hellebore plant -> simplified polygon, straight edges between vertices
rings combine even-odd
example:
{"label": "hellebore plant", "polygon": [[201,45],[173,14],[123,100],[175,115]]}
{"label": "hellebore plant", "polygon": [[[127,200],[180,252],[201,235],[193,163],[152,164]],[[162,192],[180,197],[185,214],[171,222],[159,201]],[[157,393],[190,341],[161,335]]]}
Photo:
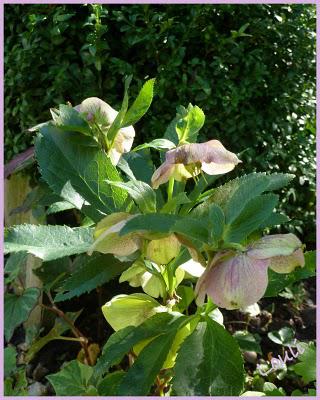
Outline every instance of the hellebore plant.
{"label": "hellebore plant", "polygon": [[[294,234],[269,234],[270,228],[285,223],[289,219],[276,211],[278,196],[272,192],[288,184],[294,176],[287,174],[254,173],[227,181],[227,174],[235,169],[241,174],[241,159],[215,137],[204,143],[196,143],[198,134],[205,121],[204,112],[197,106],[180,107],[162,138],[132,148],[135,135],[134,125],[148,110],[152,100],[154,80],[147,81],[132,105],[128,108],[128,90],[131,79],[126,79],[124,100],[118,113],[103,100],[96,98],[85,99],[79,106],[62,105],[52,111],[53,120],[37,126],[36,157],[43,180],[56,197],[55,210],[76,208],[80,223],[79,227],[23,225],[8,229],[6,233],[6,253],[29,252],[46,262],[63,257],[75,256],[71,275],[58,275],[48,290],[56,293],[53,302],[61,302],[98,288],[117,276],[120,283],[126,282],[137,291],[132,294],[120,293],[114,297],[107,296],[102,311],[107,323],[116,331],[107,341],[96,364],[91,362],[92,383],[98,395],[141,395],[170,393],[174,395],[240,395],[244,384],[243,363],[238,344],[224,328],[222,315],[218,308],[242,309],[259,301],[268,288],[268,273],[289,274],[296,268],[304,266],[303,245]],[[119,365],[124,356],[129,354],[129,366]],[[151,160],[159,158],[159,165],[156,169]],[[50,378],[54,386],[59,373]],[[108,392],[106,382],[110,382],[112,390]],[[117,364],[119,371],[109,370]]]}

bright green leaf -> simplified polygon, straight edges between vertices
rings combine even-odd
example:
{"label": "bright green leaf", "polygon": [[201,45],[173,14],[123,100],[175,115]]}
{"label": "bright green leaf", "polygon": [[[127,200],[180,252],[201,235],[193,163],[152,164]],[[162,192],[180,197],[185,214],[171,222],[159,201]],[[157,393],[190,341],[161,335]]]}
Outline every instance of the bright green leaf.
{"label": "bright green leaf", "polygon": [[45,261],[49,261],[70,255],[83,253],[88,250],[93,242],[93,234],[91,228],[71,228],[66,226],[52,225],[33,225],[25,224],[6,229],[5,237],[5,254],[24,251],[29,253]]}

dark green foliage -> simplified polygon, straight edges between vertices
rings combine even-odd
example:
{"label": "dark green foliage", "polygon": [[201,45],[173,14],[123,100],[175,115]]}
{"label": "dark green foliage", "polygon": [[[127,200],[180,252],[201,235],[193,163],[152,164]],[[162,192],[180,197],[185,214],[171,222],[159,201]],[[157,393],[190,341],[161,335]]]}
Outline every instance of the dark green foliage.
{"label": "dark green foliage", "polygon": [[134,5],[127,6],[102,5],[5,5],[5,140],[7,160],[30,145],[34,138],[25,130],[41,121],[50,119],[48,109],[69,100],[74,106],[90,95],[100,97],[119,110],[123,93],[123,76],[131,73],[134,77],[130,93],[134,97],[147,77],[156,77],[155,98],[146,118],[136,124],[137,136],[136,145],[162,136],[175,113],[175,107],[181,104],[186,107],[190,101],[203,109],[206,117],[205,124],[200,133],[200,141],[213,138],[220,139],[227,148],[240,155],[243,171],[291,172],[297,175],[293,185],[283,198],[282,211],[295,219],[288,228],[304,235],[304,241],[311,247],[315,240],[313,231],[315,195],[315,100],[315,6],[302,4],[288,5]]}

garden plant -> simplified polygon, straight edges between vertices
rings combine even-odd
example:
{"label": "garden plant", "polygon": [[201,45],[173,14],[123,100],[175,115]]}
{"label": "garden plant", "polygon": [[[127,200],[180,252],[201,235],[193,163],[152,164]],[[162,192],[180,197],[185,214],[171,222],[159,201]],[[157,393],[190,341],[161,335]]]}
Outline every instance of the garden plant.
{"label": "garden plant", "polygon": [[[77,356],[59,367],[59,371],[46,376],[57,395],[178,395],[240,395],[253,388],[248,382],[244,368],[243,347],[246,340],[255,348],[260,347],[255,337],[242,331],[234,336],[224,327],[222,310],[250,310],[263,296],[275,296],[291,283],[314,275],[314,252],[304,252],[303,240],[292,233],[277,233],[270,230],[288,221],[285,215],[277,211],[279,189],[289,185],[294,175],[282,173],[242,173],[243,161],[212,134],[209,141],[198,143],[198,135],[205,122],[205,115],[201,108],[191,105],[179,106],[163,136],[135,147],[135,125],[149,109],[156,86],[155,79],[147,79],[134,101],[129,101],[130,76],[125,79],[122,105],[118,112],[107,103],[108,98],[89,97],[76,106],[69,103],[51,109],[52,120],[41,123],[30,130],[36,132],[35,155],[41,176],[40,183],[24,203],[45,207],[49,215],[72,209],[77,220],[69,225],[37,225],[25,224],[7,228],[5,234],[5,253],[10,254],[6,266],[6,283],[13,289],[5,294],[5,338],[9,344],[16,328],[27,319],[32,309],[39,304],[45,312],[56,316],[54,324],[45,334],[28,329],[29,344],[23,353],[20,368],[15,366],[16,350],[11,345],[6,348],[6,394],[26,394],[25,364],[30,363],[51,340],[75,342],[79,345]],[[95,292],[101,297],[101,287],[107,284],[98,312],[103,323],[113,334],[105,335],[102,345],[91,339],[95,334],[85,335],[77,326],[77,320],[84,309],[77,308],[77,300],[82,294]],[[299,362],[291,373],[304,378],[299,388],[312,390],[314,379],[306,365],[315,353],[313,344],[288,340],[275,332],[282,345],[300,349]],[[18,278],[20,265],[29,253],[44,262],[35,272],[43,282],[43,288],[24,288]],[[272,382],[260,388],[256,394],[284,394]],[[116,280],[126,283],[130,291],[114,293],[111,284]],[[218,182],[233,170],[238,173],[238,178]],[[74,300],[72,312],[63,310],[63,303]],[[271,364],[266,363],[262,368],[265,372]]]}

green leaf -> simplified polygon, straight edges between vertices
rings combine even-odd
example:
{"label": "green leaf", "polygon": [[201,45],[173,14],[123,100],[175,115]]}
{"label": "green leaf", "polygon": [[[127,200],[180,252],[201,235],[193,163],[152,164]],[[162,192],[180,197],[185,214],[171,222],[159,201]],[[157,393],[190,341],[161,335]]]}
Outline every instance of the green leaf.
{"label": "green leaf", "polygon": [[292,345],[294,341],[295,333],[293,329],[288,327],[284,327],[277,331],[268,332],[268,338],[273,342],[277,344],[279,344],[283,346],[287,346]]}
{"label": "green leaf", "polygon": [[107,132],[107,143],[109,143],[109,148],[111,148],[118,132],[124,125],[123,124],[124,119],[128,108],[128,91],[132,78],[132,76],[130,76],[125,79],[124,97],[122,103],[121,108],[113,122]]}
{"label": "green leaf", "polygon": [[4,297],[4,331],[6,339],[9,342],[11,338],[16,327],[25,321],[26,321],[29,315],[32,310],[36,305],[40,294],[40,290],[36,288],[29,288],[24,291],[22,295],[20,296],[13,294],[6,293]]}
{"label": "green leaf", "polygon": [[59,110],[50,110],[54,121],[57,126],[64,130],[79,132],[91,136],[91,130],[89,125],[87,121],[82,117],[80,113],[70,106],[61,104],[59,106]]}
{"label": "green leaf", "polygon": [[268,175],[265,173],[252,173],[227,182],[227,183],[217,188],[213,189],[211,196],[202,204],[193,211],[197,215],[206,213],[211,203],[219,205],[225,213],[228,224],[240,214],[245,206],[250,200],[264,192],[267,192],[278,189],[288,184],[294,177],[294,175],[278,173]]}
{"label": "green leaf", "polygon": [[272,212],[276,205],[278,201],[278,196],[274,194],[265,194],[254,198],[248,203],[241,213],[230,225],[226,227],[224,234],[225,241],[232,242],[240,242],[244,239],[251,233],[258,229],[261,224],[267,219]]}
{"label": "green leaf", "polygon": [[157,150],[168,150],[172,149],[176,147],[175,143],[171,142],[170,140],[164,139],[156,139],[152,141],[151,142],[142,144],[134,148],[132,151],[138,151],[147,148],[153,148]]}
{"label": "green leaf", "polygon": [[225,216],[223,210],[217,205],[214,204],[210,207],[209,212],[209,221],[211,228],[211,232],[212,238],[216,241],[220,240],[222,236],[224,230],[225,222]]}
{"label": "green leaf", "polygon": [[106,155],[93,140],[87,137],[88,145],[84,146],[79,143],[81,134],[73,132],[66,132],[56,127],[48,125],[42,128],[39,135],[36,140],[35,150],[40,169],[41,174],[53,191],[67,201],[73,204],[76,208],[81,209],[84,213],[95,221],[98,221],[104,215],[120,210],[126,199],[127,195],[123,190],[109,185],[105,180],[117,181],[121,181],[121,177]]}
{"label": "green leaf", "polygon": [[265,176],[258,175],[256,176],[252,176],[250,180],[247,180],[236,189],[231,197],[228,201],[225,211],[226,219],[226,224],[231,224],[241,213],[249,202],[268,188],[269,182],[268,178]]}
{"label": "green leaf", "polygon": [[5,279],[5,284],[8,284],[12,282],[16,279],[19,274],[21,269],[26,262],[28,256],[26,252],[21,252],[17,253],[14,253],[10,255],[6,262],[4,271],[6,276]]}
{"label": "green leaf", "polygon": [[151,178],[155,169],[150,156],[150,151],[146,150],[145,151],[135,152],[124,153],[123,157],[127,162],[136,179],[145,182],[149,184],[151,182]]}
{"label": "green leaf", "polygon": [[99,254],[95,254],[90,257],[83,256],[76,259],[73,267],[74,271],[70,277],[65,280],[59,289],[59,293],[55,296],[55,301],[58,302],[70,299],[74,297],[78,297],[84,293],[89,292],[106,283],[122,273],[128,266],[128,264],[121,262],[109,254],[103,255]]}
{"label": "green leaf", "polygon": [[165,361],[176,336],[178,329],[178,325],[174,328],[168,329],[166,333],[161,334],[154,339],[145,347],[143,349],[134,363],[122,380],[117,394],[121,396],[145,396],[149,394],[150,389]]}
{"label": "green leaf", "polygon": [[156,195],[154,190],[146,183],[142,181],[134,180],[126,182],[116,182],[108,181],[108,183],[112,185],[120,188],[128,192],[129,194],[138,206],[141,212],[146,213],[151,213],[156,211]]}
{"label": "green leaf", "polygon": [[262,354],[262,350],[258,340],[257,340],[256,336],[246,331],[236,331],[233,335],[233,336],[237,341],[241,350],[244,351],[253,351],[257,353]]}
{"label": "green leaf", "polygon": [[186,338],[179,351],[174,370],[173,386],[174,394],[178,396],[237,396],[242,392],[244,381],[244,375],[243,362],[239,348],[235,340],[221,325],[207,317],[205,322],[199,323],[197,327],[191,335]]}
{"label": "green leaf", "polygon": [[90,247],[93,242],[93,232],[91,228],[71,228],[66,226],[52,225],[35,225],[25,224],[6,229],[5,235],[5,254],[23,251],[27,252],[45,261],[48,261],[67,256],[86,252]]}
{"label": "green leaf", "polygon": [[111,367],[117,363],[119,363],[124,356],[138,343],[146,339],[158,336],[165,333],[170,329],[178,328],[186,321],[187,317],[177,313],[171,313],[161,312],[149,318],[139,326],[134,328],[130,327],[125,328],[111,335],[103,349],[103,351],[95,367],[95,374],[99,375],[100,374],[107,371]]}
{"label": "green leaf", "polygon": [[38,268],[34,270],[34,274],[42,281],[44,290],[46,291],[51,290],[55,290],[58,284],[68,276],[72,273],[71,263],[71,259],[67,256],[59,259],[46,262],[43,262]]}
{"label": "green leaf", "polygon": [[292,368],[296,374],[301,376],[305,384],[315,381],[317,377],[316,366],[316,359],[317,355],[315,346],[312,342],[308,344],[304,343],[299,344],[304,347],[304,352],[298,356],[298,362]]}
{"label": "green leaf", "polygon": [[181,217],[171,214],[149,214],[147,215],[140,215],[128,221],[120,232],[120,236],[136,231],[147,231],[161,233],[179,233],[188,237],[207,243],[208,241],[208,232],[205,220],[186,217]]}
{"label": "green leaf", "polygon": [[[93,373],[93,368],[89,366],[85,365],[81,363],[76,360],[72,360],[74,361],[69,362],[65,367],[55,374],[48,375],[46,377],[52,385],[54,389],[57,396],[64,396],[68,393],[68,396],[77,396],[84,395],[88,394],[88,392],[92,393],[92,387],[90,384],[90,379]],[[98,394],[97,392],[94,394]]]}
{"label": "green leaf", "polygon": [[24,368],[19,368],[13,379],[12,377],[5,379],[4,384],[4,392],[5,396],[27,396],[28,394],[27,385],[28,387],[28,382],[26,376],[26,369]]}
{"label": "green leaf", "polygon": [[102,396],[115,396],[117,393],[119,385],[125,374],[125,372],[123,371],[116,371],[114,372],[109,374],[104,378],[100,381],[97,387],[99,395]]}
{"label": "green leaf", "polygon": [[268,227],[270,227],[283,224],[284,223],[290,221],[290,220],[286,215],[279,213],[273,212],[259,227],[259,229],[262,230]]}
{"label": "green leaf", "polygon": [[65,201],[59,201],[50,205],[47,210],[46,213],[48,215],[64,211],[69,210],[75,208],[74,204],[69,203],[71,202]]}
{"label": "green leaf", "polygon": [[186,310],[187,310],[189,306],[195,298],[194,291],[192,287],[183,285],[179,285],[176,291],[180,299],[178,303],[176,305],[174,309],[182,313]]}
{"label": "green leaf", "polygon": [[161,213],[169,213],[175,210],[176,210],[177,206],[181,205],[182,204],[187,204],[191,202],[185,192],[180,192],[166,203],[162,208],[161,211]]}
{"label": "green leaf", "polygon": [[154,88],[155,79],[150,79],[145,82],[137,97],[132,105],[127,112],[124,118],[122,123],[122,127],[124,127],[132,125],[139,121],[143,115],[147,112],[151,104],[153,98]]}
{"label": "green leaf", "polygon": [[205,116],[202,110],[197,106],[192,106],[192,104],[189,104],[185,116],[177,121],[176,126],[176,131],[179,139],[179,143],[196,142],[197,138],[198,131],[202,128],[205,120]]}
{"label": "green leaf", "polygon": [[5,378],[11,375],[17,369],[16,362],[17,352],[15,347],[11,346],[4,348],[4,376]]}

